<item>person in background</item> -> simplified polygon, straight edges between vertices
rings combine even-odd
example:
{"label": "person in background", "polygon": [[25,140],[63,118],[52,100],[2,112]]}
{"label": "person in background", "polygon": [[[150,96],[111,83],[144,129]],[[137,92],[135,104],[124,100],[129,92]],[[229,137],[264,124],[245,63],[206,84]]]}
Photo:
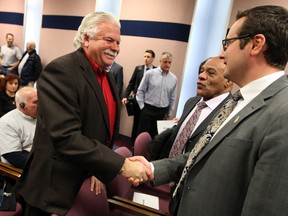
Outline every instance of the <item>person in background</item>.
{"label": "person in background", "polygon": [[41,60],[35,49],[36,48],[36,44],[32,41],[28,41],[26,44],[26,50],[23,55],[18,67],[18,73],[20,77],[20,86],[29,86],[33,87],[35,82],[37,81],[39,77],[42,70],[42,67]]}
{"label": "person in background", "polygon": [[119,64],[115,62],[112,62],[114,63],[110,66],[109,67],[109,71],[112,73],[116,83],[119,94],[119,98],[121,99],[123,97],[121,97],[123,86],[123,67]]}
{"label": "person in background", "polygon": [[84,17],[79,27],[74,40],[74,44],[77,50],[56,59],[49,63],[43,70],[37,82],[38,106],[37,121],[33,146],[20,179],[15,189],[25,201],[25,215],[33,216],[57,214],[64,215],[68,212],[84,180],[88,177],[93,175],[104,184],[109,183],[116,175],[120,174],[127,178],[132,177],[137,182],[147,180],[150,172],[141,162],[133,162],[119,155],[111,149],[115,135],[118,131],[119,125],[120,108],[121,104],[118,95],[117,89],[111,73],[107,73],[105,69],[113,63],[120,50],[120,22],[112,14],[104,12],[92,12]]}
{"label": "person in background", "polygon": [[[145,51],[144,56],[144,63],[145,64],[136,66],[130,80],[128,85],[125,91],[124,96],[122,100],[122,104],[124,105],[127,103],[127,99],[131,96],[131,97],[136,98],[136,96],[137,90],[143,77],[144,72],[148,71],[148,70],[156,68],[153,64],[153,62],[155,58],[155,54],[153,50],[149,49]],[[134,142],[138,134],[138,129],[140,113],[140,109],[138,105],[138,103],[136,103],[135,112],[133,120],[133,123],[131,135],[132,142],[134,145]]]}
{"label": "person in background", "polygon": [[[288,141],[287,125],[288,117],[288,78],[284,71],[288,58],[288,10],[282,6],[264,5],[238,12],[236,21],[223,41],[223,50],[220,56],[224,61],[226,68],[224,72],[224,77],[236,83],[240,88],[231,99],[235,99],[238,94],[239,101],[228,100],[228,103],[207,128],[215,132],[212,136],[208,130],[203,135],[205,145],[201,147],[201,142],[197,143],[198,149],[194,148],[190,153],[182,154],[171,159],[164,159],[152,162],[154,169],[154,186],[172,181],[178,182],[177,186],[170,203],[170,214],[180,216],[199,215],[212,216],[218,215],[225,216],[248,216],[252,215],[271,216],[286,216],[288,211]],[[231,109],[230,103],[237,105],[234,109]],[[137,159],[145,163],[143,156]],[[146,160],[146,167],[152,166]],[[223,121],[220,127],[217,120]],[[220,119],[227,116],[226,121]],[[228,112],[228,108],[234,111]],[[231,113],[226,116],[225,112]],[[219,129],[214,131],[215,126]],[[207,138],[211,141],[206,143]]]}
{"label": "person in background", "polygon": [[29,153],[32,147],[33,140],[34,136],[36,123],[37,103],[38,102],[37,95],[37,90],[32,87],[24,87],[17,91],[15,98],[17,108],[9,112],[0,118],[0,144],[1,161],[9,163],[18,168],[23,169]]}
{"label": "person in background", "polygon": [[18,76],[14,74],[8,74],[2,79],[1,80],[0,103],[0,117],[1,117],[8,112],[16,108],[15,99],[15,95],[17,91],[19,88],[20,80],[19,76]]}
{"label": "person in background", "polygon": [[17,68],[20,62],[20,60],[22,56],[21,52],[19,48],[13,44],[14,42],[14,35],[11,33],[7,33],[6,36],[6,40],[7,44],[1,46],[0,53],[0,59],[1,73],[5,75],[8,74],[12,73],[13,74],[17,74]]}
{"label": "person in background", "polygon": [[144,132],[148,132],[152,138],[158,134],[157,125],[157,120],[170,119],[175,106],[176,101],[177,85],[177,78],[170,70],[172,62],[172,54],[168,52],[163,52],[160,58],[160,67],[150,70],[145,73],[137,91],[136,98],[139,106],[141,110],[139,123],[141,122],[138,127],[138,134]]}
{"label": "person in background", "polygon": [[[151,158],[154,160],[163,158],[174,157],[178,154],[190,151],[198,140],[206,128],[212,118],[224,104],[224,103],[231,95],[230,91],[231,91],[234,84],[223,76],[225,68],[226,67],[222,59],[218,57],[213,57],[203,61],[200,65],[197,86],[197,96],[187,100],[181,117],[176,126],[166,130],[154,138],[150,143],[150,148]],[[195,119],[197,108],[203,101],[207,105],[201,111],[198,117],[196,117],[197,120],[193,120],[193,127],[187,130],[188,123],[190,118]],[[184,129],[188,135],[185,137],[181,134]]]}

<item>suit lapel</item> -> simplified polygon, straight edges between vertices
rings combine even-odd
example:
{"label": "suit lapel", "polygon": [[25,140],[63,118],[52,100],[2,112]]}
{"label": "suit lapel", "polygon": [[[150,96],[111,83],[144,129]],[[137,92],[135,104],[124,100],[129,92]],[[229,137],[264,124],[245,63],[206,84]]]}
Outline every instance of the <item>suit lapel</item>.
{"label": "suit lapel", "polygon": [[187,117],[189,114],[194,108],[201,98],[202,97],[196,97],[188,103],[190,104],[187,104],[187,109],[185,105],[183,112],[183,113],[178,124],[177,123],[177,128],[178,129],[174,130],[172,137],[171,135],[171,140],[173,141],[172,145],[173,144],[180,128],[182,125],[184,121]]}
{"label": "suit lapel", "polygon": [[273,83],[265,89],[264,88],[263,92],[258,95],[247,105],[228,122],[221,130],[221,131],[216,134],[210,142],[203,150],[199,155],[196,160],[193,166],[199,162],[208,152],[216,146],[235,128],[245,119],[265,105],[265,100],[266,100],[275,94],[282,89],[288,86],[287,78],[286,75],[280,78]]}
{"label": "suit lapel", "polygon": [[[83,50],[81,49],[80,48],[77,52],[78,60],[79,58],[79,63],[81,67],[83,70],[83,74],[86,79],[88,83],[91,87],[95,94],[96,99],[99,101],[101,111],[102,111],[105,120],[105,124],[108,130],[109,131],[110,131],[107,107],[105,101],[102,90],[99,84],[94,71],[93,72],[92,66],[91,66],[89,61],[85,55]],[[114,96],[114,91],[113,94]]]}
{"label": "suit lapel", "polygon": [[229,94],[213,111],[206,117],[202,123],[198,126],[194,132],[191,137],[192,138],[196,136],[200,133],[204,133],[203,132],[206,128],[209,123],[216,113],[218,113],[219,109],[223,106],[227,99],[231,97],[233,95]]}

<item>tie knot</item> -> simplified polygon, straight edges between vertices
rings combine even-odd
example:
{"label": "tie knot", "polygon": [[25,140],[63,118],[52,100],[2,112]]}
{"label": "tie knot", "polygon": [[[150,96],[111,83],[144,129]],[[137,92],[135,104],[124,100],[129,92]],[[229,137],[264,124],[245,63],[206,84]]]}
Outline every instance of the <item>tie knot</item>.
{"label": "tie knot", "polygon": [[238,91],[235,92],[232,97],[234,101],[237,101],[243,98],[241,93],[239,89]]}
{"label": "tie knot", "polygon": [[146,67],[146,71],[150,70],[150,68],[148,67]]}
{"label": "tie knot", "polygon": [[203,101],[200,102],[196,105],[201,109],[205,108],[206,106],[207,108],[207,104]]}

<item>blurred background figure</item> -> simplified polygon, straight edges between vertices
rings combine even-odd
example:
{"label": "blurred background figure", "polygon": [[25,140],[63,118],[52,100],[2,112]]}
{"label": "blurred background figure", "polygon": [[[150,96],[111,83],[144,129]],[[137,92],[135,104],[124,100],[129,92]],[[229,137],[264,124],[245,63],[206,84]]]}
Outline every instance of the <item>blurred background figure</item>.
{"label": "blurred background figure", "polygon": [[160,59],[160,66],[154,69],[149,70],[145,73],[137,91],[136,97],[140,110],[141,108],[140,119],[141,125],[140,123],[138,127],[138,134],[144,132],[148,132],[153,139],[158,133],[157,126],[157,120],[170,119],[176,103],[177,83],[177,77],[169,70],[172,64],[172,60],[173,56],[170,52],[163,52]]}
{"label": "blurred background figure", "polygon": [[109,71],[112,73],[116,83],[118,89],[119,95],[120,100],[122,97],[121,98],[123,86],[123,67],[119,64],[114,61],[112,65],[109,67]]}
{"label": "blurred background figure", "polygon": [[[144,54],[144,65],[139,65],[135,67],[133,74],[126,89],[124,94],[124,98],[122,100],[122,104],[126,105],[128,97],[133,97],[136,101],[136,96],[137,90],[143,77],[144,72],[148,71],[148,70],[156,68],[153,64],[153,62],[155,58],[155,54],[153,50],[146,50]],[[132,142],[133,144],[138,134],[138,128],[140,113],[140,109],[137,102],[134,104],[136,104],[133,122],[132,131],[131,136]]]}
{"label": "blurred background figure", "polygon": [[0,117],[7,113],[8,112],[16,108],[15,100],[15,96],[16,92],[19,88],[20,80],[19,76],[18,76],[14,74],[8,74],[2,79],[1,80],[0,103]]}
{"label": "blurred background figure", "polygon": [[5,74],[4,75],[12,73],[13,74],[17,74],[17,68],[20,62],[20,60],[22,56],[21,52],[19,48],[13,44],[14,42],[14,35],[11,33],[7,33],[6,36],[6,40],[7,44],[1,46],[0,53],[0,57],[1,73]]}
{"label": "blurred background figure", "polygon": [[28,41],[26,45],[26,50],[23,55],[18,67],[18,73],[21,81],[20,82],[20,86],[29,86],[33,87],[35,82],[37,81],[39,77],[42,70],[42,67],[41,60],[35,49],[36,48],[36,44],[32,41]]}

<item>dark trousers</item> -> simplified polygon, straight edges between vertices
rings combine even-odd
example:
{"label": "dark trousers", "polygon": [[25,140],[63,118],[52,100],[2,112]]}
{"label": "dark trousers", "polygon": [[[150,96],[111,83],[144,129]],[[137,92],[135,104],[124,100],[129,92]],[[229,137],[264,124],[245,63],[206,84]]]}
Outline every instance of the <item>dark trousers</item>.
{"label": "dark trousers", "polygon": [[163,120],[168,111],[168,107],[160,108],[150,105],[145,103],[145,105],[143,109],[141,110],[139,122],[138,133],[139,134],[143,132],[148,132],[153,139],[158,133],[157,124],[157,120]]}

